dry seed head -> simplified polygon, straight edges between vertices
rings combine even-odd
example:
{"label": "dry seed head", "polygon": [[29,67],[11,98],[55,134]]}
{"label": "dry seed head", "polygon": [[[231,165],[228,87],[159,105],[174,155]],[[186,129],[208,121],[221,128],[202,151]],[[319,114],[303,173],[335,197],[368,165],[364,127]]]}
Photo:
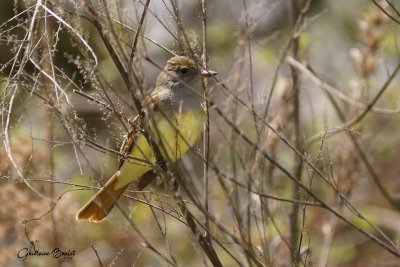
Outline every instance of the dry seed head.
{"label": "dry seed head", "polygon": [[276,135],[272,133],[269,133],[267,137],[266,148],[269,151],[275,151],[277,144],[278,139]]}
{"label": "dry seed head", "polygon": [[238,41],[238,45],[240,48],[244,48],[246,45],[246,41],[244,39],[240,38]]}
{"label": "dry seed head", "polygon": [[369,49],[373,50],[377,50],[381,41],[382,41],[384,36],[384,32],[380,29],[375,29],[377,30],[371,31],[371,32],[368,39],[366,40],[366,44],[369,48]]}
{"label": "dry seed head", "polygon": [[[378,63],[378,59],[376,54],[382,41],[384,37],[384,27],[388,20],[385,14],[379,9],[376,7],[372,9],[367,13],[363,14],[358,23],[360,34],[361,48],[351,49],[350,54],[355,62],[360,73],[364,77],[369,76],[375,69]],[[387,5],[384,7],[387,8]]]}
{"label": "dry seed head", "polygon": [[364,59],[364,60],[361,71],[363,76],[368,76],[375,68],[377,64],[378,60],[376,56],[372,54],[368,54]]}
{"label": "dry seed head", "polygon": [[277,96],[281,102],[286,103],[291,101],[293,94],[293,93],[290,87],[290,83],[287,77],[280,77],[277,82],[276,87]]}
{"label": "dry seed head", "polygon": [[350,55],[352,59],[353,59],[357,66],[358,68],[362,63],[363,59],[363,55],[360,49],[358,48],[351,48],[350,51]]}
{"label": "dry seed head", "polygon": [[[377,8],[375,8],[371,13],[369,20],[371,24],[375,26],[379,26],[384,23],[388,21],[389,19],[382,11]],[[380,4],[383,9],[386,10],[387,10],[388,6],[386,2]]]}

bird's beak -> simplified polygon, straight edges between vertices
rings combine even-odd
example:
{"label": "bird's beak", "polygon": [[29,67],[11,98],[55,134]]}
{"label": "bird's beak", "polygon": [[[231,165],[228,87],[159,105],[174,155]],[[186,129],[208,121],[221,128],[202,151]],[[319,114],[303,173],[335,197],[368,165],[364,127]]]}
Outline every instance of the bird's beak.
{"label": "bird's beak", "polygon": [[201,71],[201,75],[204,77],[212,77],[218,74],[218,72],[212,70],[202,69]]}

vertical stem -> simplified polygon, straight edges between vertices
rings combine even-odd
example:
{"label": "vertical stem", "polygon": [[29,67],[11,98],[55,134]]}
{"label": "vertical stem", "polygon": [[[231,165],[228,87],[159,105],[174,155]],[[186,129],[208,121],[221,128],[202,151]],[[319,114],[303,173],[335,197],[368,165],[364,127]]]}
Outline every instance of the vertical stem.
{"label": "vertical stem", "polygon": [[[42,39],[41,44],[43,48],[43,54],[42,67],[44,72],[54,77],[52,62],[52,53],[51,49],[54,44],[54,22],[49,16],[48,18],[45,10],[44,22],[44,26],[43,24],[45,38]],[[51,110],[48,111],[47,118],[47,133],[49,142],[48,143],[48,161],[50,176],[50,180],[55,181],[54,171],[55,167],[54,160],[53,148],[54,134],[54,123]],[[53,102],[56,95],[54,92],[55,88],[54,87],[51,80],[46,77],[47,76],[42,76],[44,89],[49,99]],[[49,214],[51,215],[52,231],[52,246],[55,248],[59,246],[57,230],[57,225],[55,216],[54,211]],[[50,208],[54,208],[55,190],[55,183],[49,183],[50,198],[53,200],[50,204]],[[60,261],[57,265],[61,266]]]}
{"label": "vertical stem", "polygon": [[[303,147],[301,134],[300,119],[299,94],[299,86],[298,73],[295,68],[291,67],[292,80],[293,100],[293,119],[294,125],[295,145],[298,150],[303,153]],[[292,252],[292,266],[298,266],[300,256],[297,250],[299,239],[299,211],[300,205],[294,203],[290,215],[290,241]],[[295,29],[297,19],[299,15],[299,9],[297,0],[291,0],[290,5],[290,13],[292,28]],[[294,159],[295,161],[295,177],[300,180],[302,172],[303,164],[302,158],[295,153]],[[292,46],[291,53],[293,58],[297,58],[298,54],[299,47],[299,43],[298,34],[294,33],[292,42]],[[294,199],[300,199],[300,188],[298,183],[293,183],[293,190],[292,194]]]}
{"label": "vertical stem", "polygon": [[[204,193],[203,192],[204,200],[204,208],[207,213],[208,211],[208,187],[209,181],[208,174],[209,164],[208,166],[209,160],[209,146],[210,142],[209,137],[209,108],[207,86],[207,80],[203,78],[204,86],[204,93],[205,107],[206,119],[204,124],[203,141],[204,160],[203,171],[204,175],[203,179]],[[206,5],[205,0],[201,0],[202,20],[202,30],[203,34],[202,39],[203,39],[202,48],[203,49],[202,54],[202,64],[205,69],[207,69],[207,45],[206,47],[207,39],[206,31],[207,27],[206,10]],[[206,228],[205,235],[207,241],[210,242],[209,227],[209,219],[207,215],[205,215],[205,230]]]}
{"label": "vertical stem", "polygon": [[[254,105],[253,79],[252,60],[251,35],[247,8],[246,4],[246,0],[242,0],[245,14],[245,33],[247,41],[248,54],[249,58],[249,73],[250,79],[249,78],[250,85],[249,83],[250,89],[250,98],[252,110],[255,110]],[[248,205],[247,210],[246,222],[247,236],[247,240],[249,248],[251,248],[251,210],[252,206],[251,205],[252,201],[251,196],[251,188],[252,180],[249,174],[247,181],[247,192],[248,190],[247,201]],[[259,141],[259,133],[257,125],[257,120],[255,116],[253,116],[254,122],[254,127],[257,134],[257,144]],[[255,148],[253,151],[253,157],[256,158],[257,152]],[[256,162],[253,163],[256,164]]]}
{"label": "vertical stem", "polygon": [[132,70],[132,66],[135,55],[137,50],[137,46],[139,38],[141,31],[142,25],[143,27],[144,22],[147,12],[150,2],[150,0],[147,0],[146,4],[145,4],[143,12],[135,35],[131,51],[127,68],[128,75],[130,74]]}
{"label": "vertical stem", "polygon": [[[49,143],[48,141],[49,147],[48,146],[49,156],[49,164],[50,178],[53,182],[55,180],[54,171],[54,165],[55,167],[54,160],[54,155],[52,151],[53,147],[54,135],[54,124],[51,113],[47,114],[48,120],[48,137]],[[54,248],[58,247],[58,239],[57,228],[56,219],[53,212],[50,213],[51,217],[53,238],[53,240],[52,240]],[[55,188],[54,183],[50,183],[50,197],[53,201],[55,198]],[[54,208],[54,203],[50,203],[51,208]]]}
{"label": "vertical stem", "polygon": [[[182,52],[186,52],[185,46],[183,41],[184,39],[182,28],[182,25],[178,25],[181,23],[180,18],[179,16],[176,16],[177,30],[176,28],[178,40],[178,50],[180,55]],[[178,9],[178,0],[171,0],[171,4],[173,4],[174,10],[176,13]]]}

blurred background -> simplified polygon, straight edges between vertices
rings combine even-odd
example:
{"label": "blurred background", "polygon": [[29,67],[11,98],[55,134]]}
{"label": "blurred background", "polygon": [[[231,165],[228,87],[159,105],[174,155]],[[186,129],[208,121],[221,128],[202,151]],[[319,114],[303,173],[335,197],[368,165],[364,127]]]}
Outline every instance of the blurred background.
{"label": "blurred background", "polygon": [[[106,221],[97,224],[75,221],[75,213],[118,168],[117,152],[130,126],[128,120],[136,115],[132,95],[142,101],[154,87],[156,78],[167,59],[176,54],[188,55],[220,74],[206,82],[206,94],[209,105],[210,141],[208,153],[202,140],[179,162],[175,172],[179,174],[180,194],[195,217],[200,230],[208,229],[215,250],[223,266],[399,266],[400,204],[399,66],[399,41],[400,5],[395,1],[328,0],[158,1],[143,1],[21,1],[3,1],[0,11],[1,131],[0,161],[0,266],[212,266],[163,181],[157,179],[143,193],[130,191],[119,203],[129,216],[129,220],[116,208]],[[128,89],[113,54],[137,77],[133,87]],[[24,247],[44,252],[58,248],[66,254],[61,257],[30,255],[23,261]],[[130,60],[137,29],[141,27],[134,57]],[[207,176],[204,180],[204,158],[209,155]],[[205,199],[207,199],[209,214],[203,213]],[[206,7],[205,18],[202,8],[203,2]]]}

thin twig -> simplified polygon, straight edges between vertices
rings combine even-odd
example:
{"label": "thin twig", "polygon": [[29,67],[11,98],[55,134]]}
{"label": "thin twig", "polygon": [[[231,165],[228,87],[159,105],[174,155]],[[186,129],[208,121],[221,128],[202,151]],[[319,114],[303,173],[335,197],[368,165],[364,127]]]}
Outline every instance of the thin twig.
{"label": "thin twig", "polygon": [[[293,117],[295,145],[300,153],[304,154],[303,142],[301,130],[300,117],[300,111],[299,98],[300,94],[299,75],[296,69],[291,66],[292,82],[292,90],[293,94],[292,98],[293,104]],[[292,266],[298,266],[300,255],[297,247],[301,247],[302,232],[299,233],[299,210],[300,206],[298,204],[294,204],[289,215],[290,239],[290,244],[292,251],[291,253],[292,257]],[[296,25],[303,22],[298,18],[301,18],[298,4],[296,0],[291,0],[290,5],[290,10],[292,25],[292,31],[296,33]],[[295,177],[301,182],[302,178],[303,162],[302,158],[295,153],[294,154],[294,160],[295,164],[294,169]],[[296,59],[299,51],[299,34],[295,34],[292,41],[291,50],[292,57]],[[300,199],[300,187],[298,183],[294,183],[292,189],[292,194],[294,199]],[[310,0],[308,4],[312,4]]]}
{"label": "thin twig", "polygon": [[[204,89],[204,106],[206,115],[206,119],[203,126],[203,151],[204,155],[203,172],[203,185],[204,189],[203,193],[204,201],[203,199],[204,208],[207,212],[209,209],[208,203],[209,193],[208,195],[209,181],[208,171],[209,169],[208,165],[209,159],[210,131],[210,124],[208,96],[207,81],[206,79],[203,79]],[[206,4],[206,0],[201,0],[202,25],[202,32],[203,36],[202,49],[203,47],[202,56],[202,65],[205,70],[207,70],[207,21]],[[210,242],[210,237],[208,233],[210,232],[209,227],[209,220],[207,216],[205,216],[205,228],[206,230],[205,235],[206,239]]]}
{"label": "thin twig", "polygon": [[[184,202],[177,191],[178,185],[175,181],[175,177],[172,176],[160,151],[160,148],[156,145],[148,125],[142,133],[149,144],[156,159],[155,171],[166,181],[170,188],[174,193],[175,199],[192,232],[197,238],[197,240],[205,253],[214,266],[222,266],[222,265],[215,251],[212,247],[211,243],[206,240],[201,234],[194,220],[193,216],[186,206]],[[106,47],[125,82],[126,87],[130,90],[132,89],[132,84],[126,71],[115,52],[109,40],[104,33],[96,11],[89,0],[86,0],[87,5],[94,18],[94,23]],[[146,120],[146,115],[139,100],[135,96],[132,92],[131,96],[140,119],[142,122]],[[132,75],[139,87],[139,91],[143,92],[138,78],[133,71]],[[136,226],[131,221],[128,217],[126,217],[132,226],[137,230]],[[171,259],[167,261],[171,264]],[[114,200],[117,205],[118,207],[118,202]]]}
{"label": "thin twig", "polygon": [[101,267],[103,267],[103,265],[99,255],[96,249],[92,243],[91,247],[93,250],[95,254],[97,259],[98,259],[99,265]]}
{"label": "thin twig", "polygon": [[388,11],[387,11],[375,0],[371,0],[382,12],[392,20],[397,23],[400,24],[400,20],[391,15]]}
{"label": "thin twig", "polygon": [[128,74],[129,74],[132,68],[132,63],[136,53],[138,40],[140,35],[141,29],[144,23],[149,4],[150,4],[150,0],[147,0],[140,20],[138,28],[135,34],[134,40],[132,46],[128,64]]}
{"label": "thin twig", "polygon": [[[363,109],[369,105],[364,104],[353,99],[346,95],[340,90],[328,84],[318,77],[316,73],[308,66],[304,65],[292,57],[288,56],[286,60],[290,65],[301,71],[303,75],[307,77],[325,91],[333,95],[342,100],[348,104],[359,109]],[[374,112],[384,114],[396,114],[400,113],[400,109],[389,109],[372,106],[370,109]]]}
{"label": "thin twig", "polygon": [[[346,218],[323,201],[313,192],[293,175],[282,165],[271,157],[267,152],[262,149],[250,139],[239,130],[236,125],[232,124],[230,121],[220,110],[216,109],[217,113],[223,118],[226,123],[235,130],[235,131],[246,143],[255,148],[262,153],[263,157],[265,158],[278,169],[288,178],[295,183],[299,184],[299,187],[306,192],[318,202],[327,210],[332,213],[352,227],[372,240],[384,248],[389,252],[395,256],[400,257],[400,252],[398,248],[391,243],[390,245],[387,244],[380,239],[375,236],[367,231],[361,228]],[[358,212],[357,213],[363,220],[367,219]],[[340,196],[342,199],[346,199],[341,193]],[[352,205],[347,200],[347,205]],[[315,169],[318,174],[319,170]],[[351,209],[355,212],[354,208]]]}

